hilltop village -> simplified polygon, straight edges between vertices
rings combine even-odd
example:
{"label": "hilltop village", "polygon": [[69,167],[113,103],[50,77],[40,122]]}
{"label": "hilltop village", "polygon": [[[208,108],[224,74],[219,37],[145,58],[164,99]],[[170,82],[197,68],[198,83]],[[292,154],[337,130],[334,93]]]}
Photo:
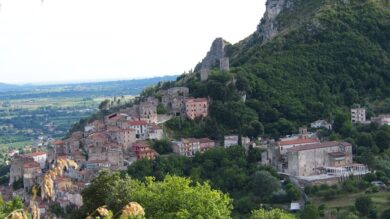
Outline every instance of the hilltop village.
{"label": "hilltop village", "polygon": [[[83,130],[75,131],[66,139],[49,140],[45,147],[29,148],[22,155],[15,151],[10,151],[10,178],[8,186],[0,187],[1,194],[5,200],[10,200],[16,196],[22,197],[26,206],[31,205],[33,186],[40,188],[40,197],[34,201],[42,217],[51,215],[49,208],[55,203],[66,213],[70,209],[80,208],[83,204],[82,192],[102,170],[124,171],[136,161],[144,159],[153,160],[160,156],[180,156],[193,157],[198,153],[203,153],[215,147],[222,147],[227,148],[239,145],[245,148],[246,153],[250,153],[251,149],[256,148],[261,151],[261,158],[256,161],[258,166],[270,166],[275,169],[280,177],[289,178],[299,189],[309,185],[334,185],[346,179],[358,178],[371,172],[365,165],[354,162],[351,143],[340,141],[321,141],[317,130],[333,130],[333,121],[319,120],[313,122],[308,125],[313,132],[309,132],[307,127],[300,127],[298,133],[285,136],[275,139],[268,137],[251,137],[244,136],[240,133],[231,133],[218,140],[207,138],[183,138],[175,139],[168,133],[164,124],[169,120],[178,118],[188,121],[201,121],[209,117],[209,107],[213,100],[207,96],[195,98],[191,96],[190,88],[184,86],[178,87],[173,86],[169,88],[156,90],[155,95],[144,95],[131,105],[120,108],[102,118],[93,120],[82,126]],[[221,38],[217,38],[213,43],[210,51],[200,64],[196,67],[199,74],[199,78],[202,83],[207,81],[212,74],[212,70],[218,68],[221,73],[229,71],[229,60],[226,56],[225,47],[229,44]],[[390,121],[390,115],[382,115],[366,120],[366,110],[360,107],[350,109],[350,123],[389,125]],[[168,141],[171,153],[160,155],[153,146],[159,141]],[[246,93],[239,93],[242,101],[246,101]],[[232,84],[237,83],[233,77]]]}
{"label": "hilltop village", "polygon": [[[348,178],[362,176],[371,172],[365,165],[353,162],[352,144],[342,141],[321,141],[317,132],[309,132],[306,127],[300,127],[298,133],[276,139],[268,138],[250,138],[237,133],[223,136],[223,141],[206,138],[188,138],[172,139],[165,129],[164,123],[174,118],[190,121],[206,119],[209,115],[209,107],[212,100],[208,97],[195,98],[190,96],[190,91],[188,87],[172,87],[168,89],[159,89],[156,96],[147,96],[140,99],[132,105],[118,110],[102,118],[91,121],[84,126],[83,130],[73,132],[68,138],[61,140],[50,140],[45,148],[28,148],[27,153],[19,154],[17,150],[10,152],[10,175],[9,186],[0,186],[0,191],[5,200],[9,200],[16,196],[22,197],[28,207],[31,203],[33,186],[40,187],[40,198],[34,201],[40,212],[41,216],[48,216],[50,206],[54,203],[58,204],[64,213],[69,209],[80,208],[83,204],[81,193],[102,170],[121,171],[125,170],[136,161],[144,159],[153,160],[160,155],[153,147],[154,142],[163,140],[167,141],[172,152],[171,156],[182,156],[191,157],[215,147],[222,147],[226,148],[241,145],[248,154],[251,148],[258,148],[261,152],[261,157],[258,161],[258,165],[271,166],[277,171],[280,176],[288,178],[295,183],[297,187],[303,188],[308,185],[319,185],[323,184],[334,185]],[[197,68],[200,74],[200,81],[207,81],[211,74],[211,70],[216,67],[223,72],[229,71],[229,58],[225,57],[225,47],[227,43],[221,38],[217,38],[214,42],[209,53]],[[389,115],[380,115],[367,122],[365,109],[360,107],[351,109],[351,123],[369,124],[371,122],[381,125],[389,124]],[[319,120],[309,124],[310,130],[333,130],[333,121]],[[246,100],[244,93],[242,101]]]}
{"label": "hilltop village", "polygon": [[[189,96],[189,89],[185,87],[174,87],[169,89],[158,91],[162,101],[153,97],[149,97],[144,101],[106,116],[102,119],[93,121],[87,124],[83,131],[73,132],[70,137],[64,140],[52,140],[46,150],[36,150],[30,153],[20,154],[16,153],[12,154],[9,187],[1,187],[1,193],[5,199],[10,199],[15,196],[20,196],[26,201],[31,200],[31,192],[34,185],[41,186],[41,197],[38,204],[42,216],[48,212],[50,202],[58,203],[64,211],[70,207],[80,208],[83,204],[81,192],[103,169],[116,170],[124,170],[136,160],[145,159],[153,160],[159,155],[152,147],[151,142],[169,138],[164,131],[163,123],[173,117],[181,117],[188,120],[202,119],[208,116],[209,98],[193,98]],[[247,137],[236,135],[225,136],[222,144],[207,138],[169,139],[173,153],[179,156],[191,157],[198,153],[202,153],[214,147],[223,147],[227,148],[241,144],[247,151],[251,148],[258,148],[262,150],[262,156],[259,165],[269,165],[275,168],[280,174],[296,179],[301,185],[334,184],[347,177],[364,175],[370,172],[366,166],[353,162],[352,147],[350,143],[339,141],[329,141],[321,142],[316,133],[309,133],[306,127],[301,127],[298,134],[283,137],[278,140],[268,139],[251,139]],[[351,109],[351,121],[356,122],[366,123],[364,109]],[[309,124],[312,129],[322,128],[327,129],[332,129],[332,124],[324,120],[320,120]],[[163,114],[157,114],[158,105],[163,105],[167,111]],[[375,122],[388,122],[388,116],[382,115]]]}

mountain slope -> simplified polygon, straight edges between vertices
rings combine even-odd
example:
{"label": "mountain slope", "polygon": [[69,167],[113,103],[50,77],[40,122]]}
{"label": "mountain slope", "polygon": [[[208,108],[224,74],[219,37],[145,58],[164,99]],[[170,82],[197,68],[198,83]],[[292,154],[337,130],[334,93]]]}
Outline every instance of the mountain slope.
{"label": "mountain slope", "polygon": [[[188,86],[194,96],[211,96],[214,102],[211,108],[211,117],[221,124],[225,132],[233,129],[220,114],[226,106],[227,102],[238,101],[240,94],[245,93],[247,98],[246,106],[257,112],[258,118],[266,127],[266,132],[276,135],[290,133],[296,130],[298,126],[323,118],[332,120],[337,112],[345,112],[354,104],[361,104],[369,107],[375,102],[390,101],[390,13],[388,0],[312,0],[308,1],[298,0],[267,0],[267,10],[255,33],[237,44],[225,46],[226,54],[230,59],[231,67],[230,73],[215,70],[207,82],[201,82],[195,79],[189,80],[180,80],[184,78],[197,78],[192,75],[180,77],[177,84],[184,84]],[[234,87],[228,80],[236,82]]]}

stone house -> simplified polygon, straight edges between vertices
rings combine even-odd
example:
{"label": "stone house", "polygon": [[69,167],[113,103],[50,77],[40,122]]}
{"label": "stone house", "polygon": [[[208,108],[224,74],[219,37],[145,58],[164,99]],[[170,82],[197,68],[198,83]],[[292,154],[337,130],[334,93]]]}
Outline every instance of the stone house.
{"label": "stone house", "polygon": [[[232,146],[236,146],[239,145],[239,136],[237,135],[232,135],[230,136],[224,136],[224,147],[227,148]],[[251,142],[249,137],[241,137],[241,141],[242,145],[246,145],[250,143]]]}
{"label": "stone house", "polygon": [[352,164],[353,163],[352,154],[352,144],[345,142],[332,141],[328,142],[319,143],[303,145],[298,146],[288,149],[287,155],[288,159],[288,167],[286,170],[287,173],[296,176],[307,176],[318,175],[321,169],[329,167],[340,167]]}
{"label": "stone house", "polygon": [[110,146],[107,152],[107,160],[111,165],[111,167],[116,167],[114,168],[119,169],[123,167],[124,165],[124,160],[123,151],[121,147],[122,146],[116,145],[110,145]]}
{"label": "stone house", "polygon": [[25,161],[23,165],[23,184],[25,189],[29,189],[32,188],[33,185],[41,183],[40,182],[40,181],[42,174],[41,170],[41,166],[38,162],[34,161]]}
{"label": "stone house", "polygon": [[148,123],[145,121],[127,121],[127,128],[136,130],[135,131],[136,137],[136,139],[146,139],[147,137],[148,132],[149,132],[148,128]]}
{"label": "stone house", "polygon": [[162,140],[164,137],[164,132],[162,128],[156,124],[152,123],[153,124],[148,124],[149,128],[148,126],[148,139],[155,140]]}
{"label": "stone house", "polygon": [[168,95],[177,96],[181,96],[188,97],[189,93],[189,88],[185,87],[175,87],[168,89],[167,92]]}
{"label": "stone house", "polygon": [[376,117],[371,118],[371,122],[376,123],[382,126],[385,125],[386,125],[390,126],[390,114],[383,114],[381,115],[380,115]]}
{"label": "stone house", "polygon": [[33,152],[35,153],[26,154],[25,156],[32,158],[34,161],[40,164],[41,169],[44,169],[46,165],[47,157],[47,153],[43,152]]}
{"label": "stone house", "polygon": [[136,130],[134,129],[127,128],[123,129],[115,127],[111,128],[108,128],[107,130],[110,136],[110,139],[114,142],[124,145],[126,149],[127,148],[130,147],[132,143],[134,143],[136,140]]}
{"label": "stone house", "polygon": [[104,118],[104,122],[106,126],[117,126],[118,122],[122,120],[126,120],[126,116],[120,113],[113,113],[109,115]]}
{"label": "stone house", "polygon": [[309,144],[318,143],[320,142],[319,139],[315,138],[296,138],[298,139],[286,140],[281,140],[276,142],[276,146],[280,155],[285,155],[288,151],[288,149],[293,148],[297,146],[305,145]]}
{"label": "stone house", "polygon": [[211,140],[206,138],[200,139],[193,138],[189,138],[187,139],[183,139],[179,142],[173,142],[172,146],[173,152],[179,155],[184,156],[190,157],[194,156],[197,152],[203,153],[211,148],[215,147],[215,142]]}
{"label": "stone house", "polygon": [[189,93],[189,89],[186,87],[175,87],[169,89],[164,92],[160,93],[162,94],[161,100],[162,98],[161,104],[167,109],[170,114],[178,116],[184,113],[185,105],[184,101],[188,98]]}
{"label": "stone house", "polygon": [[[19,180],[23,179],[24,167],[24,163],[31,162],[35,162],[31,157],[27,157],[23,155],[17,155],[13,157],[11,161],[10,174],[10,178],[9,185],[11,185],[15,182]],[[39,166],[39,163],[38,164]]]}
{"label": "stone house", "polygon": [[106,158],[107,148],[105,147],[100,146],[96,146],[91,144],[92,145],[88,145],[87,149],[88,155],[88,160],[105,160]]}
{"label": "stone house", "polygon": [[208,100],[205,98],[190,98],[185,100],[185,109],[186,117],[191,120],[193,120],[197,118],[204,118],[208,116]]}
{"label": "stone house", "polygon": [[141,102],[139,106],[139,120],[145,121],[148,123],[157,123],[157,106],[152,102]]}
{"label": "stone house", "polygon": [[109,135],[104,132],[98,132],[90,135],[86,138],[86,144],[89,145],[91,144],[97,147],[102,147],[108,143],[109,141]]}

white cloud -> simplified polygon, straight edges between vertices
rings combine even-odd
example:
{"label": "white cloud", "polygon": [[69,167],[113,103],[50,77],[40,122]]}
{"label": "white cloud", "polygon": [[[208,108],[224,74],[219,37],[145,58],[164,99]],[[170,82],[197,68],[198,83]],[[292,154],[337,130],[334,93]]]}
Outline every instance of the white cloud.
{"label": "white cloud", "polygon": [[0,81],[14,83],[52,81],[108,79],[121,78],[141,78],[159,75],[178,74],[195,66],[197,62],[201,60],[209,48],[213,39],[220,36],[231,42],[236,42],[246,37],[254,31],[264,11],[265,0],[248,0],[244,1],[230,0],[214,0],[210,1],[202,0],[193,1],[183,0],[132,0],[46,0],[42,6],[40,0],[0,0],[2,4],[0,16]]}

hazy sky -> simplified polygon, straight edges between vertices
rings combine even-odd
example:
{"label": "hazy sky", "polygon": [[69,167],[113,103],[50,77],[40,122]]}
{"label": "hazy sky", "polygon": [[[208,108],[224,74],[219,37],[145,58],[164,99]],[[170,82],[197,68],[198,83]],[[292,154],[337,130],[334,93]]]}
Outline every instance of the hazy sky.
{"label": "hazy sky", "polygon": [[73,81],[144,78],[154,76],[179,74],[192,68],[203,58],[216,37],[221,37],[233,43],[237,42],[254,32],[264,12],[265,6],[265,0],[127,0],[45,0],[42,5],[40,0],[0,0],[0,82],[15,83]]}

